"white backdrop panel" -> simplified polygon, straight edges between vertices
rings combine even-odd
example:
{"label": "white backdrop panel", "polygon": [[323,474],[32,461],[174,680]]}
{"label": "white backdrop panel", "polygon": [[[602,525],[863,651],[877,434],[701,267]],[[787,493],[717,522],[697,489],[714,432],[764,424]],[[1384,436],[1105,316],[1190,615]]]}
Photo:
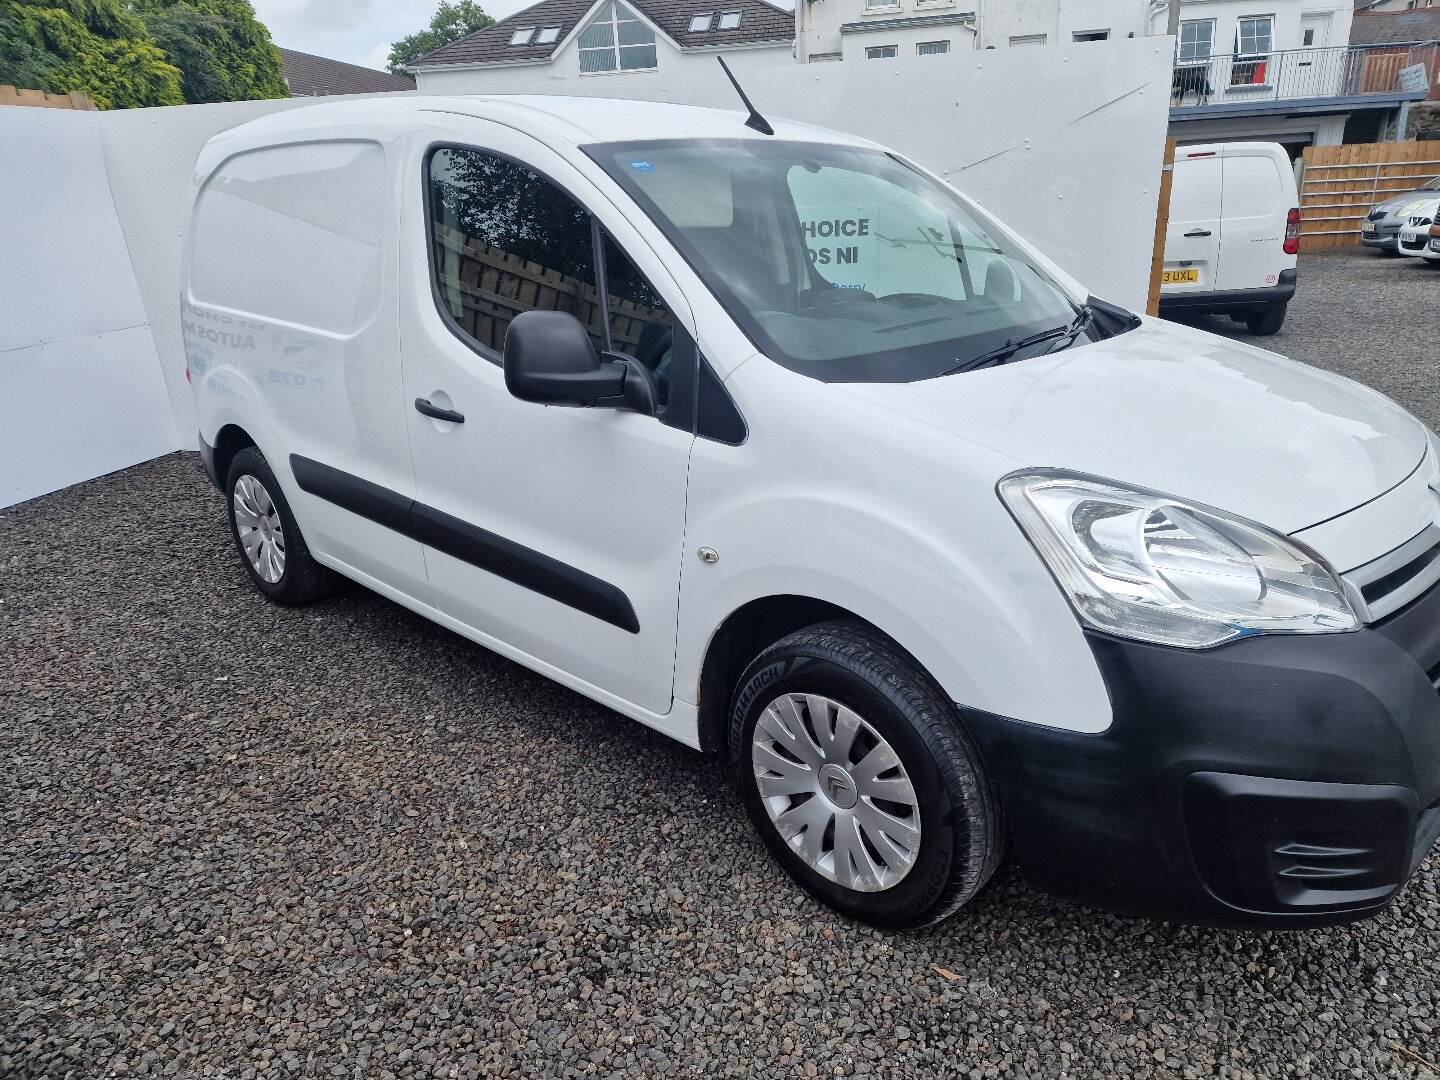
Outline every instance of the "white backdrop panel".
{"label": "white backdrop panel", "polygon": [[109,191],[97,135],[98,113],[12,107],[0,109],[0,231],[5,253],[0,264],[0,353],[70,336],[89,335],[145,323],[146,318]]}
{"label": "white backdrop panel", "polygon": [[72,336],[0,354],[0,508],[177,450],[179,445],[149,331],[144,325],[95,335]]}

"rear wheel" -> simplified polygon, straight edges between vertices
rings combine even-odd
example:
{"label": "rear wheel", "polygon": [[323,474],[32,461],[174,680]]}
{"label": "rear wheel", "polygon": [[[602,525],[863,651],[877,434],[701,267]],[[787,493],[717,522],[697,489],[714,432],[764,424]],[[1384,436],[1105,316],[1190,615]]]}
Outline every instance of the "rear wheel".
{"label": "rear wheel", "polygon": [[1261,336],[1269,336],[1279,332],[1285,320],[1288,304],[1283,302],[1271,304],[1265,308],[1251,313],[1245,318],[1245,323],[1250,333]]}
{"label": "rear wheel", "polygon": [[885,928],[908,929],[939,921],[966,903],[988,881],[1003,851],[1000,811],[975,748],[950,702],[929,677],[882,636],[856,624],[835,621],[800,630],[767,649],[742,674],[731,719],[730,743],[747,812],[772,854],[796,882],[821,901],[852,918]]}
{"label": "rear wheel", "polygon": [[301,605],[332,593],[337,582],[334,573],[314,561],[273,472],[257,447],[247,447],[236,454],[229,468],[226,487],[231,529],[236,548],[256,588],[269,598],[285,605]]}

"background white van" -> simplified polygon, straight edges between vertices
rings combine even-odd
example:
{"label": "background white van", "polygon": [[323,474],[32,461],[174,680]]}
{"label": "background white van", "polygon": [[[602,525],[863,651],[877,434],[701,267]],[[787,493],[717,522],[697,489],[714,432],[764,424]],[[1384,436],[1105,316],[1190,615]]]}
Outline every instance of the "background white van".
{"label": "background white van", "polygon": [[1283,147],[1274,143],[1228,143],[1180,147],[1176,152],[1160,301],[1161,316],[1189,313],[1227,314],[1256,334],[1268,335],[1278,332],[1295,289],[1300,217],[1298,191],[1290,159]]}

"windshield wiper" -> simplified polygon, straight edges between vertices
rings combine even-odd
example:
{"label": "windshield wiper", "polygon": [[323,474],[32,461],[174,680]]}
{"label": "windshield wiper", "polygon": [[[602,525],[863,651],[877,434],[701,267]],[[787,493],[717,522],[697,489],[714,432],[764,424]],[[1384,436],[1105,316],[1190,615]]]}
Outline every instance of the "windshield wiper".
{"label": "windshield wiper", "polygon": [[[940,373],[941,377],[1005,363],[1021,350],[1052,340],[1067,339],[1065,348],[1089,325],[1092,315],[1090,307],[1086,305],[1079,309],[1076,319],[1066,326],[1053,328],[1017,339],[1010,339],[998,347],[957,365]],[[1059,350],[1052,347],[1047,353]]]}

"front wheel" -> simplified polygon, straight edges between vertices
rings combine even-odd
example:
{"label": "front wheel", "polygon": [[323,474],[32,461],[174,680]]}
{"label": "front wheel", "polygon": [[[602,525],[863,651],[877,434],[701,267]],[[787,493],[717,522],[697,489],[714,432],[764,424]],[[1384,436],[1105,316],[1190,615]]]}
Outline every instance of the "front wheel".
{"label": "front wheel", "polygon": [[855,624],[835,621],[800,630],[765,650],[742,675],[731,718],[730,743],[747,812],[772,854],[795,881],[822,902],[859,921],[890,929],[909,929],[940,921],[969,901],[993,873],[1003,849],[1000,810],[974,746],[950,702],[929,677],[883,637]]}
{"label": "front wheel", "polygon": [[1281,329],[1285,319],[1288,305],[1284,302],[1272,303],[1265,308],[1247,315],[1246,326],[1250,333],[1260,336],[1268,336],[1273,335]]}
{"label": "front wheel", "polygon": [[227,493],[231,532],[239,554],[256,588],[270,599],[285,605],[302,605],[333,592],[336,582],[335,574],[314,560],[279,484],[262,453],[253,446],[236,453],[227,476]]}

